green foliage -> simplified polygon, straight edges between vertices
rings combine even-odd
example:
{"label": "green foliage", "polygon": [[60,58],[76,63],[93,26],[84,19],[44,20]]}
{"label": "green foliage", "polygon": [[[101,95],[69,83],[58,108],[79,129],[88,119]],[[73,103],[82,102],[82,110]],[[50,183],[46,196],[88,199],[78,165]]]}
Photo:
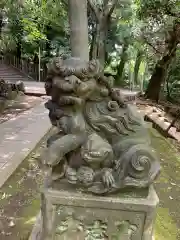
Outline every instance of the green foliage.
{"label": "green foliage", "polygon": [[[124,0],[118,2],[109,20],[110,24],[108,31],[106,42],[106,71],[116,76],[116,80],[119,85],[138,86],[141,90],[144,82],[147,86],[147,81],[153,73],[157,62],[167,54],[168,41],[168,37],[173,29],[174,20],[178,21],[180,13],[180,0]],[[19,43],[22,50],[22,56],[32,58],[39,53],[39,46],[41,49],[41,57],[47,61],[54,55],[61,55],[65,53],[70,53],[69,42],[68,7],[67,1],[63,0],[30,0],[22,1],[6,0],[8,1],[1,0],[0,7],[4,12],[7,20],[6,31],[3,32],[0,41],[1,46],[4,50],[16,52],[17,47]],[[176,82],[179,81],[179,71],[180,59],[178,51],[176,57],[170,66],[167,77],[170,89],[175,89]],[[96,18],[92,11],[88,8],[89,32],[89,38],[91,43],[97,22]],[[107,2],[111,8],[113,1],[108,1],[100,0],[96,1],[92,0],[93,4],[98,8],[102,9]],[[170,90],[171,94],[174,91]]]}
{"label": "green foliage", "polygon": [[[46,55],[48,50],[50,55],[53,51],[57,52],[59,50],[60,46],[67,47],[68,41],[67,42],[68,34],[68,22],[67,11],[62,1],[56,0],[41,0],[43,1],[35,0],[28,0],[23,2],[23,5],[19,0],[15,5],[15,2],[11,0],[7,0],[4,6],[8,22],[6,28],[9,32],[5,32],[2,38],[3,48],[10,49],[8,50],[16,49],[16,45],[19,43],[22,48],[22,52],[25,56],[37,54],[39,46],[40,46],[44,55]],[[4,35],[8,35],[8,39],[12,39],[7,45],[7,36]],[[47,51],[47,45],[49,48]],[[64,39],[64,41],[61,40]]]}
{"label": "green foliage", "polygon": [[29,42],[38,42],[42,40],[47,40],[47,39],[46,35],[42,32],[38,28],[37,24],[34,22],[29,21],[29,19],[25,18],[23,18],[22,21],[22,25],[24,30],[25,36],[24,36],[26,41]]}
{"label": "green foliage", "polygon": [[166,15],[174,16],[178,14],[179,14],[179,10],[180,4],[179,0],[140,0],[136,0],[135,2],[139,7],[139,9],[138,13],[140,18],[151,17],[159,21],[161,21],[164,17]]}

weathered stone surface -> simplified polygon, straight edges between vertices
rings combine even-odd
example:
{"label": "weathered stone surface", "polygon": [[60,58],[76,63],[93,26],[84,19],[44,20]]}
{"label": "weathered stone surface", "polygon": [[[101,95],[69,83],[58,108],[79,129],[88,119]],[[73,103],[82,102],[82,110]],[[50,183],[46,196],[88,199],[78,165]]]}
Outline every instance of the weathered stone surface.
{"label": "weathered stone surface", "polygon": [[3,112],[7,105],[7,103],[8,102],[4,101],[4,98],[0,98],[0,113]]}
{"label": "weathered stone surface", "polygon": [[44,84],[43,82],[27,81],[25,83],[24,81],[25,89],[25,93],[29,95],[37,95],[39,96],[46,95],[45,89],[44,88]]}
{"label": "weathered stone surface", "polygon": [[160,169],[159,161],[151,147],[150,139],[143,118],[138,112],[135,106],[126,103],[118,90],[113,88],[114,78],[103,76],[103,71],[98,61],[94,60],[88,62],[75,58],[66,59],[56,58],[49,65],[49,69],[47,79],[45,85],[46,93],[52,98],[44,105],[49,111],[49,117],[53,126],[59,128],[59,134],[49,140],[48,146],[42,159],[44,164],[49,166],[52,176],[48,176],[52,181],[58,179],[57,168],[59,168],[59,180],[64,177],[69,183],[79,185],[87,191],[92,193],[101,195],[119,191],[124,188],[131,186],[137,188],[148,187],[154,180],[159,173]]}
{"label": "weathered stone surface", "polygon": [[130,191],[104,197],[98,197],[88,194],[84,194],[62,184],[57,188],[61,187],[61,191],[54,188],[45,190],[42,194],[42,208],[41,221],[38,216],[38,220],[33,230],[33,232],[29,240],[50,240],[54,239],[59,240],[63,239],[74,240],[98,239],[100,240],[107,239],[111,240],[115,239],[128,240],[153,240],[153,221],[155,216],[158,203],[158,198],[152,186],[148,189],[140,190],[135,193]]}
{"label": "weathered stone surface", "polygon": [[0,82],[0,97],[2,97],[2,98],[10,100],[15,99],[18,93],[19,92],[23,92],[25,91],[23,82],[19,81],[16,83],[7,82],[3,79],[1,79]]}
{"label": "weathered stone surface", "polygon": [[[47,142],[47,147],[42,158],[45,179],[44,184],[44,190],[42,194],[41,221],[39,225],[39,231],[33,231],[31,240],[59,240],[63,239],[82,240],[108,239],[135,240],[152,240],[153,230],[153,221],[155,216],[158,199],[154,190],[151,185],[159,173],[160,169],[159,161],[152,148],[146,124],[134,105],[127,104],[119,92],[113,88],[113,78],[105,77],[98,61],[86,62],[76,58],[65,59],[55,58],[49,66],[48,76],[45,85],[46,93],[52,98],[44,105],[49,111],[49,117],[53,126],[57,128],[57,133],[50,137]],[[133,188],[130,193],[129,188]]]}

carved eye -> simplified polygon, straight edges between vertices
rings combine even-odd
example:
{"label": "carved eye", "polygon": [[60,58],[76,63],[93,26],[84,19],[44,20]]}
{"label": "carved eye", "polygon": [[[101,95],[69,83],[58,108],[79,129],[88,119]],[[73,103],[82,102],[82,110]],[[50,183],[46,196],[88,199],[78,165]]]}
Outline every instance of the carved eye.
{"label": "carved eye", "polygon": [[65,79],[66,82],[70,83],[70,80],[67,76]]}
{"label": "carved eye", "polygon": [[111,111],[116,111],[119,107],[117,102],[115,101],[109,101],[108,104],[108,109]]}

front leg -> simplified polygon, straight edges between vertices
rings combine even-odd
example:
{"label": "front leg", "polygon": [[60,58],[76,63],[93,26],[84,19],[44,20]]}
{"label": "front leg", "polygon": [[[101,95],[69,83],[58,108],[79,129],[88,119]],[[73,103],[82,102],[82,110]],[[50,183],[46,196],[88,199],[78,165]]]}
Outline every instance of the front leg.
{"label": "front leg", "polygon": [[63,158],[66,154],[76,149],[81,146],[84,142],[86,138],[86,135],[84,134],[72,135],[74,134],[69,134],[64,136],[63,136],[55,141],[44,151],[43,158],[43,162],[45,165],[54,166],[58,164]]}

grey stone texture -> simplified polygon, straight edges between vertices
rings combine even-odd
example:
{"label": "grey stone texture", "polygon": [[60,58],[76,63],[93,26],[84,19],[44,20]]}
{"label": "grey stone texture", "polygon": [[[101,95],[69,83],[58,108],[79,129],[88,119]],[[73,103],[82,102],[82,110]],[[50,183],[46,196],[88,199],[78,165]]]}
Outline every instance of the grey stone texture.
{"label": "grey stone texture", "polygon": [[52,98],[45,105],[49,112],[49,117],[53,126],[54,126],[60,131],[48,140],[49,143],[42,158],[44,164],[49,166],[49,174],[46,182],[64,179],[71,184],[82,185],[88,192],[101,195],[119,191],[125,187],[144,188],[150,186],[158,175],[160,170],[159,160],[151,146],[151,141],[144,120],[134,105],[126,103],[121,94],[114,86],[114,78],[104,76],[103,69],[97,60],[87,61],[77,58],[61,59],[63,58],[55,58],[48,66],[48,74],[45,85],[46,93]]}
{"label": "grey stone texture", "polygon": [[26,81],[24,82],[25,86],[25,93],[31,95],[46,95],[44,87],[44,82],[27,81]]}
{"label": "grey stone texture", "polygon": [[98,61],[94,60],[88,62],[75,58],[66,59],[56,58],[49,64],[48,74],[45,85],[46,94],[52,98],[45,105],[49,112],[51,122],[58,132],[49,138],[44,153],[41,157],[44,169],[44,189],[41,195],[41,222],[38,218],[37,225],[31,236],[31,240],[107,240],[152,240],[153,234],[153,226],[158,202],[158,198],[153,188],[152,184],[160,172],[159,160],[151,146],[151,140],[145,122],[135,106],[126,102],[118,91],[113,88],[114,78],[103,76],[103,70]]}
{"label": "grey stone texture", "polygon": [[60,240],[64,239],[66,240],[107,239],[111,240],[115,239],[122,240],[153,240],[153,226],[156,213],[156,209],[159,201],[154,189],[152,185],[149,189],[140,190],[135,193],[134,191],[128,191],[108,196],[99,196],[97,197],[93,195],[83,193],[65,185],[61,184],[57,189],[46,189],[42,194],[42,213],[38,216],[36,224],[29,240]]}

